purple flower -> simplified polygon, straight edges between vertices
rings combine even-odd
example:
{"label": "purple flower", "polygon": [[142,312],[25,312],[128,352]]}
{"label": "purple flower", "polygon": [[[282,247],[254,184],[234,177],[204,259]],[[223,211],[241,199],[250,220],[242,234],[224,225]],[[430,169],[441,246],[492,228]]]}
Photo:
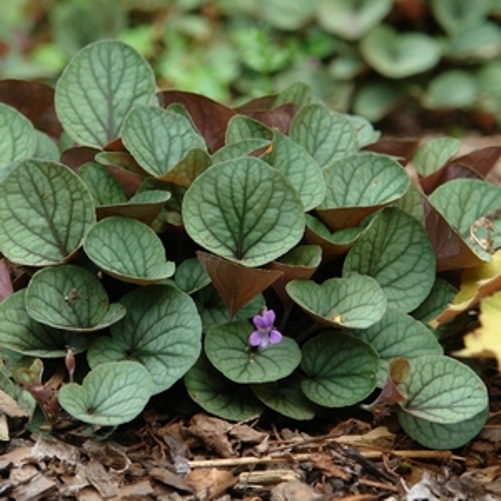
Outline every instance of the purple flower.
{"label": "purple flower", "polygon": [[282,334],[275,328],[274,324],[276,316],[274,311],[263,308],[259,315],[254,316],[253,321],[256,330],[249,336],[249,344],[254,347],[259,347],[263,349],[267,347],[269,343],[276,344],[282,340]]}

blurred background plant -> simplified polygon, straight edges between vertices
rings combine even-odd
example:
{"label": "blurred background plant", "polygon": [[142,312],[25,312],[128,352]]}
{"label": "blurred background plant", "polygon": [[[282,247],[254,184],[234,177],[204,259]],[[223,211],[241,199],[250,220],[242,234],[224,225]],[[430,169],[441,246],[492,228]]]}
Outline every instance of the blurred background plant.
{"label": "blurred background plant", "polygon": [[90,42],[104,38],[117,38],[135,47],[151,62],[160,86],[197,92],[226,103],[237,104],[247,99],[279,91],[297,80],[308,84],[317,96],[338,110],[356,113],[376,122],[404,107],[415,113],[432,113],[435,118],[447,117],[451,125],[451,110],[460,127],[463,119],[492,131],[501,121],[501,0],[312,0],[297,2],[283,0],[4,0],[0,20],[0,78],[40,79],[53,83],[72,54]]}

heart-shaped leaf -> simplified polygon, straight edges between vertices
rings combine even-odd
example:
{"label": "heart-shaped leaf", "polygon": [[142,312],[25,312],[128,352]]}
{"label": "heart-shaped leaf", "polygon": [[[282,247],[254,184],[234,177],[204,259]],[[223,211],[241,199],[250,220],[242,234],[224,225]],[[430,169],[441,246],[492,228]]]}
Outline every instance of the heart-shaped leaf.
{"label": "heart-shaped leaf", "polygon": [[409,399],[400,404],[403,412],[409,414],[413,417],[440,424],[458,423],[471,418],[485,409],[488,404],[487,390],[482,380],[471,368],[456,360],[445,356],[432,355],[417,358],[410,360],[411,370],[409,378],[401,383],[400,388]]}
{"label": "heart-shaped leaf", "polygon": [[96,205],[100,206],[114,204],[127,203],[127,197],[119,184],[107,170],[106,168],[99,164],[93,162],[89,162],[82,165],[78,172],[81,179],[82,179],[93,196]]}
{"label": "heart-shaped leaf", "polygon": [[122,138],[123,143],[142,168],[151,175],[155,177],[160,177],[164,176],[186,157],[189,151],[195,148],[204,149],[205,145],[201,136],[197,133],[188,119],[172,111],[146,106],[136,106],[130,111],[123,125]]}
{"label": "heart-shaped leaf", "polygon": [[410,186],[410,181],[408,175],[396,161],[390,158],[372,153],[363,153],[338,160],[323,170],[327,190],[325,198],[316,209],[320,217],[332,231],[352,226],[356,226],[368,215],[402,197]]}
{"label": "heart-shaped leaf", "polygon": [[25,305],[25,290],[20,290],[10,296],[0,303],[0,344],[2,348],[15,351],[32,357],[55,358],[61,358],[66,355],[68,346],[76,353],[86,350],[89,341],[88,337],[62,330],[52,328],[37,322],[28,315]]}
{"label": "heart-shaped leaf", "polygon": [[453,33],[461,30],[469,26],[481,24],[491,9],[491,3],[487,0],[479,0],[475,2],[463,2],[459,0],[433,0],[431,4],[435,18],[446,31]]}
{"label": "heart-shaped leaf", "polygon": [[406,312],[411,311],[418,307],[428,295],[435,280],[435,258],[433,249],[427,235],[422,227],[415,219],[398,209],[392,208],[386,208],[375,216],[369,226],[349,251],[343,266],[343,276],[349,276],[354,273],[371,276],[378,282],[388,298],[388,306]]}
{"label": "heart-shaped leaf", "polygon": [[[430,202],[461,235],[463,239],[478,256],[485,261],[491,260],[489,252],[494,247],[492,240],[495,236],[497,222],[495,216],[500,207],[501,187],[477,179],[456,179],[445,184],[436,189],[429,197]],[[452,199],[455,203],[451,204]]]}
{"label": "heart-shaped leaf", "polygon": [[270,140],[255,138],[247,138],[226,145],[217,151],[212,157],[213,163],[225,162],[243,156],[259,156],[260,152],[266,151],[270,145]]}
{"label": "heart-shaped leaf", "polygon": [[174,275],[175,263],[166,260],[164,247],[161,241],[154,231],[144,224],[133,219],[120,217],[109,217],[94,225],[88,233],[84,243],[84,249],[86,253],[93,262],[107,273],[125,282],[136,283],[143,285],[160,281]]}
{"label": "heart-shaped leaf", "polygon": [[188,371],[200,355],[201,347],[201,322],[194,303],[190,297],[173,286],[152,285],[148,287],[136,289],[124,297],[121,302],[128,312],[127,316],[120,322],[111,327],[109,337],[99,337],[86,354],[90,366],[95,367],[99,364],[107,365],[110,361],[135,360],[147,367],[154,381],[153,394],[159,393],[169,388]]}
{"label": "heart-shaped leaf", "polygon": [[325,30],[348,40],[356,40],[360,38],[381,21],[382,21],[391,9],[393,5],[391,0],[321,0],[317,9],[317,17],[319,25]]}
{"label": "heart-shaped leaf", "polygon": [[358,147],[356,131],[350,122],[342,114],[333,112],[323,105],[312,104],[304,107],[295,117],[291,125],[290,138],[304,148],[317,162],[323,168],[328,166],[337,159],[356,153]]}
{"label": "heart-shaped leaf", "polygon": [[321,203],[325,196],[325,184],[321,169],[318,164],[308,152],[301,146],[279,131],[275,131],[271,153],[264,158],[269,163],[287,177],[300,196],[306,213]]}
{"label": "heart-shaped leaf", "polygon": [[198,251],[197,256],[211,280],[213,285],[218,291],[227,307],[230,318],[239,310],[278,279],[281,275],[281,271],[248,268],[238,263],[232,262],[204,252]]}
{"label": "heart-shaped leaf", "polygon": [[457,292],[456,288],[448,282],[438,277],[437,277],[432,289],[427,297],[416,310],[410,313],[414,318],[425,324],[436,317],[445,310],[447,306],[452,300]]}
{"label": "heart-shaped leaf", "polygon": [[298,379],[293,377],[274,383],[269,383],[257,385],[252,385],[251,388],[254,393],[266,406],[287,417],[297,420],[309,420],[314,418],[315,414],[314,407],[301,390]]}
{"label": "heart-shaped leaf", "polygon": [[420,322],[408,315],[398,310],[388,309],[381,320],[366,329],[354,331],[350,333],[371,345],[380,357],[380,369],[378,377],[378,385],[382,387],[386,381],[389,362],[393,359],[401,357],[409,359],[425,355],[442,355],[443,351],[433,332]]}
{"label": "heart-shaped leaf", "polygon": [[246,320],[257,314],[265,305],[264,297],[260,294],[258,295],[244,306],[231,318],[230,317],[227,307],[219,293],[211,283],[201,290],[196,292],[193,297],[196,303],[202,322],[203,328],[203,332],[208,332],[209,329],[216,325],[228,323],[231,320]]}
{"label": "heart-shaped leaf", "polygon": [[106,426],[114,426],[133,420],[144,408],[152,393],[153,384],[150,374],[140,363],[128,361],[112,362],[97,366],[87,374],[81,385],[74,383],[67,384],[59,390],[58,398],[60,405],[70,414],[77,419],[84,422]]}
{"label": "heart-shaped leaf", "polygon": [[176,269],[175,280],[177,287],[188,294],[191,294],[203,288],[212,282],[211,280],[205,271],[199,259],[195,258],[192,258],[183,260]]}
{"label": "heart-shaped leaf", "polygon": [[462,142],[456,138],[448,137],[432,139],[419,147],[414,157],[413,162],[418,173],[422,176],[428,176],[440,168],[452,157],[458,152]]}
{"label": "heart-shaped leaf", "polygon": [[213,367],[203,354],[191,369],[190,369],[184,377],[184,383],[191,398],[206,411],[227,420],[236,421],[243,421],[253,417],[261,415],[264,409],[263,405],[247,387],[240,385],[229,380]]}
{"label": "heart-shaped leaf", "polygon": [[183,218],[186,230],[195,242],[221,257],[237,261],[246,266],[259,266],[275,259],[297,244],[302,237],[304,230],[304,216],[302,203],[296,191],[282,174],[257,158],[247,157],[214,165],[196,179],[185,194],[183,205]]}
{"label": "heart-shaped leaf", "polygon": [[[475,76],[468,71],[456,70],[450,70],[440,74],[430,82],[426,91],[421,98],[421,102],[425,108],[443,110],[447,109],[468,108],[476,104],[479,97],[479,88]],[[500,35],[498,33],[498,45],[500,44],[499,39]],[[454,88],[454,92],[449,91]]]}
{"label": "heart-shaped leaf", "polygon": [[321,324],[356,329],[365,329],[377,322],[383,317],[387,307],[387,299],[377,282],[371,277],[359,275],[353,275],[348,278],[336,278],[328,279],[320,285],[310,280],[294,280],[286,285],[286,290],[290,297],[307,313]]}
{"label": "heart-shaped leaf", "polygon": [[346,253],[354,244],[357,239],[365,229],[361,227],[351,227],[340,230],[333,233],[320,221],[309,214],[306,214],[306,224],[305,239],[310,244],[317,245],[321,247],[324,259],[332,258]]}
{"label": "heart-shaped leaf", "polygon": [[58,147],[56,143],[46,134],[38,130],[34,130],[36,142],[35,150],[32,156],[38,159],[52,161],[57,162],[60,158],[60,152]]}
{"label": "heart-shaped leaf", "polygon": [[313,274],[321,263],[322,257],[322,251],[320,247],[316,245],[304,245],[296,247],[280,258],[280,261],[275,261],[267,265],[267,269],[278,271],[283,274],[271,285],[283,303],[287,304],[291,301],[285,290],[285,286],[293,280],[308,280]]}
{"label": "heart-shaped leaf", "polygon": [[36,160],[24,160],[0,183],[0,248],[2,253],[13,262],[30,266],[40,266],[57,264],[66,260],[81,244],[86,233],[95,220],[94,208],[92,197],[85,185],[70,169],[60,164]]}
{"label": "heart-shaped leaf", "polygon": [[156,106],[157,102],[154,92],[155,82],[152,70],[142,56],[131,47],[119,41],[103,40],[88,45],[75,55],[63,72],[57,83],[55,101],[57,114],[66,132],[78,143],[99,148],[109,143],[118,137],[126,116],[133,106],[140,105]]}
{"label": "heart-shaped leaf", "polygon": [[399,35],[392,27],[385,25],[379,25],[361,40],[360,49],[365,59],[377,71],[388,78],[402,78],[424,72],[434,67],[439,61],[441,57],[441,48],[438,42],[424,33],[410,32]]}
{"label": "heart-shaped leaf", "polygon": [[458,232],[435,207],[431,205],[427,198],[424,198],[425,219],[426,229],[432,243],[436,257],[437,263],[437,271],[442,271],[453,270],[461,268],[479,266],[485,262],[467,243]]}
{"label": "heart-shaped leaf", "polygon": [[244,115],[235,115],[228,123],[226,134],[226,144],[232,143],[246,139],[254,138],[257,139],[272,140],[273,136],[273,132],[262,123]]}
{"label": "heart-shaped leaf", "polygon": [[301,384],[301,388],[308,399],[320,405],[327,407],[345,407],[356,403],[362,400],[370,394],[376,386],[379,361],[377,354],[370,345],[349,335],[332,330],[326,330],[310,340],[303,346],[301,367],[308,377]]}
{"label": "heart-shaped leaf", "polygon": [[218,150],[224,143],[228,121],[237,113],[225,106],[207,97],[195,93],[178,91],[162,91],[158,96],[160,102],[162,107],[167,107],[173,104],[180,104],[185,108],[193,121],[197,129],[204,138],[211,152]]}
{"label": "heart-shaped leaf", "polygon": [[84,268],[73,265],[64,265],[56,267],[50,267],[39,270],[33,276],[26,290],[26,308],[29,315],[36,321],[56,328],[79,332],[90,332],[105,328],[118,321],[125,316],[126,312],[125,308],[119,304],[110,305],[106,291],[96,276]]}
{"label": "heart-shaped leaf", "polygon": [[35,152],[37,140],[33,126],[28,119],[15,109],[0,102],[0,136],[2,139],[0,143],[0,180],[3,176],[4,170],[10,163],[30,157]]}
{"label": "heart-shaped leaf", "polygon": [[444,424],[432,422],[417,418],[403,412],[398,412],[398,418],[401,425],[405,432],[412,438],[425,447],[435,450],[439,449],[455,449],[464,445],[476,436],[483,428],[487,420],[489,412],[488,406],[486,408],[470,418],[459,422]]}
{"label": "heart-shaped leaf", "polygon": [[235,322],[228,324],[214,326],[206,334],[204,345],[205,353],[212,364],[230,380],[239,383],[259,383],[272,382],[290,375],[299,364],[301,359],[301,352],[296,342],[292,339],[284,336],[279,344],[269,344],[265,349],[250,350],[249,337],[254,329],[248,322]]}

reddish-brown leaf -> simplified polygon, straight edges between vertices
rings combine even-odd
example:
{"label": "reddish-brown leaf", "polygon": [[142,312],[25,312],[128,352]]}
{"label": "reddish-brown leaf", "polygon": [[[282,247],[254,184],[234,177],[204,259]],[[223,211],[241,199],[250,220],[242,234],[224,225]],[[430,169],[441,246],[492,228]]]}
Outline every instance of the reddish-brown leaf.
{"label": "reddish-brown leaf", "polygon": [[34,125],[38,129],[46,133],[53,138],[59,138],[62,132],[62,127],[56,115],[54,105],[54,89],[44,84],[37,82],[33,82],[11,79],[0,81],[0,101],[15,108],[28,118]]}
{"label": "reddish-brown leaf", "polygon": [[387,155],[398,157],[398,161],[404,166],[408,164],[413,158],[420,143],[419,139],[412,139],[398,138],[387,136],[383,136],[376,143],[366,146],[364,150]]}
{"label": "reddish-brown leaf", "polygon": [[237,311],[281,277],[282,272],[277,270],[270,270],[251,268],[246,267],[238,263],[227,260],[202,251],[197,251],[197,256],[205,270],[211,279],[213,284],[221,296],[227,307],[230,317],[232,317]]}
{"label": "reddish-brown leaf", "polygon": [[9,296],[14,292],[12,283],[10,275],[10,270],[7,261],[4,259],[0,259],[0,302]]}
{"label": "reddish-brown leaf", "polygon": [[246,112],[245,114],[271,128],[275,128],[284,134],[288,134],[291,123],[297,111],[297,106],[293,104],[285,104],[270,110],[258,110]]}
{"label": "reddish-brown leaf", "polygon": [[184,106],[191,117],[196,127],[205,140],[210,151],[214,152],[223,146],[225,141],[225,135],[228,122],[237,112],[207,97],[195,93],[178,91],[163,91],[158,94],[159,101],[162,107],[166,108],[172,104],[179,104]]}
{"label": "reddish-brown leaf", "polygon": [[425,218],[426,228],[435,252],[437,263],[437,271],[443,271],[452,270],[481,265],[484,262],[479,258],[458,233],[434,207],[424,197]]}

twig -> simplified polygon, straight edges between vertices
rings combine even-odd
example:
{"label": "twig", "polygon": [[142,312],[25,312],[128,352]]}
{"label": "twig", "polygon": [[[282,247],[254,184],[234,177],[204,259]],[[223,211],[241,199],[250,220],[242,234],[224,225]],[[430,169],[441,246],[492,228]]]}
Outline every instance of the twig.
{"label": "twig", "polygon": [[[300,454],[288,454],[277,456],[252,457],[199,460],[188,461],[189,466],[192,468],[233,467],[249,465],[287,463],[298,463],[311,461],[311,454],[306,453]],[[384,451],[366,451],[360,452],[361,456],[367,459],[378,459],[384,454],[392,455],[408,459],[433,459],[437,460],[452,459],[459,461],[465,461],[464,457],[453,455],[450,451],[420,450],[399,450],[391,451],[388,450]]]}

